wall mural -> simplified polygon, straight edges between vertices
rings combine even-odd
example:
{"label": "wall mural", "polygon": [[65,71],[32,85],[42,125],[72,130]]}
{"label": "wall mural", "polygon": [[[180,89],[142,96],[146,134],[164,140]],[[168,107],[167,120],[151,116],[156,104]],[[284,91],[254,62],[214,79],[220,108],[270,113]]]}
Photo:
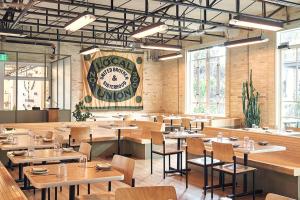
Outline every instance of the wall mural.
{"label": "wall mural", "polygon": [[102,51],[83,57],[83,95],[84,107],[93,110],[143,110],[143,100],[142,96],[143,90],[143,54],[118,52]]}

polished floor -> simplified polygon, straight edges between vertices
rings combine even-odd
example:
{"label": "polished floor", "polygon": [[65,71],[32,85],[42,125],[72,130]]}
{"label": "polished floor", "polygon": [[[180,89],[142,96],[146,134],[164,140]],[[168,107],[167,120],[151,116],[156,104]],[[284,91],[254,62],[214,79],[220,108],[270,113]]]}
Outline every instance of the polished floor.
{"label": "polished floor", "polygon": [[[169,175],[163,180],[162,173],[162,159],[155,159],[154,164],[154,172],[152,176],[150,173],[150,160],[146,160],[136,159],[135,173],[136,182],[136,186],[166,185],[170,185],[175,186],[177,194],[179,200],[192,200],[197,199],[206,200],[211,199],[209,192],[205,197],[201,188],[203,185],[202,173],[197,170],[191,170],[189,178],[189,187],[187,190],[185,187],[185,176],[181,177],[180,175]],[[96,193],[100,191],[107,191],[107,184],[102,183],[100,184],[93,184],[91,187],[91,193]],[[216,189],[214,193],[214,199],[218,199],[225,196],[231,192],[231,188],[226,188],[225,192],[222,192],[221,189]],[[39,200],[41,197],[40,191],[37,189],[35,196],[32,191],[24,191],[29,200]],[[68,200],[68,188],[64,187],[62,192],[59,192],[58,200]],[[124,184],[119,182],[113,182],[112,186],[113,190],[119,187],[129,187]],[[80,194],[87,194],[87,189],[86,185],[80,185]],[[15,170],[11,171],[11,172],[16,179],[18,172],[16,167]],[[257,200],[263,200],[266,195],[257,195]],[[250,196],[237,198],[240,199],[249,200],[253,198]],[[54,190],[52,190],[51,199],[54,199]],[[238,185],[239,190],[240,189],[240,185]],[[176,164],[172,162],[174,165]]]}

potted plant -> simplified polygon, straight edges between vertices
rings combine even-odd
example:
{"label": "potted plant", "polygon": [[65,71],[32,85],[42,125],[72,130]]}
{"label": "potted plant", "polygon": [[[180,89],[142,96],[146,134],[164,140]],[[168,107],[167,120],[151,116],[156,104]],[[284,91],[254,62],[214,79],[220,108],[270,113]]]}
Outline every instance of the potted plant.
{"label": "potted plant", "polygon": [[250,80],[245,82],[243,82],[242,93],[242,99],[243,111],[245,118],[245,127],[250,128],[254,124],[257,126],[261,125],[260,124],[260,108],[258,100],[259,100],[259,94],[255,89],[253,85],[252,78],[252,69],[250,72]]}
{"label": "potted plant", "polygon": [[86,121],[86,119],[91,117],[92,115],[89,111],[89,110],[85,108],[86,109],[83,109],[84,105],[83,106],[83,101],[79,101],[75,106],[75,110],[72,113],[72,114],[76,121]]}

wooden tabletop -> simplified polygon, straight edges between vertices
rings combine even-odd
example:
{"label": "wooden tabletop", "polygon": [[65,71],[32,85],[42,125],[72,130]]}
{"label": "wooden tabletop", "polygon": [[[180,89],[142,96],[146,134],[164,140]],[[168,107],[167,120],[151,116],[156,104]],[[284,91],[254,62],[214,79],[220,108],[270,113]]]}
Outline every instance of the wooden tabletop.
{"label": "wooden tabletop", "polygon": [[0,199],[4,200],[24,200],[28,199],[26,197],[17,184],[6,169],[4,165],[0,162]]}
{"label": "wooden tabletop", "polygon": [[61,150],[47,149],[41,149],[39,150],[35,150],[33,154],[33,156],[28,156],[27,152],[26,151],[25,155],[19,156],[15,156],[14,157],[13,152],[8,152],[7,155],[10,160],[15,164],[21,164],[28,163],[48,161],[67,160],[72,160],[81,159],[79,158],[83,155],[82,154],[76,151],[66,152]]}
{"label": "wooden tabletop", "polygon": [[163,135],[167,138],[172,139],[178,139],[193,138],[201,138],[206,136],[204,134],[196,133],[191,133],[191,134],[187,132],[172,132],[168,134]]}
{"label": "wooden tabletop", "polygon": [[119,181],[124,179],[124,174],[114,169],[109,170],[105,171],[98,171],[95,167],[98,162],[94,161],[88,163],[87,167],[83,167],[78,163],[70,163],[66,164],[67,168],[67,177],[57,177],[58,164],[51,165],[33,166],[35,167],[44,167],[49,170],[48,174],[44,175],[34,175],[30,172],[32,168],[32,166],[24,167],[24,173],[34,187],[39,188],[39,189],[60,186],[64,186],[84,184],[91,183],[95,183],[113,181]]}
{"label": "wooden tabletop", "polygon": [[239,152],[245,154],[251,154],[264,153],[281,151],[285,151],[287,147],[275,145],[270,144],[264,145],[259,145],[257,141],[254,142],[254,148],[251,149],[244,147],[244,141],[239,140],[235,141],[232,141],[228,138],[223,137],[221,142],[218,138],[209,138],[210,140],[210,142],[205,142],[205,145],[208,149],[211,148],[211,141],[218,142],[235,144],[240,145],[237,147],[233,149],[237,152]]}
{"label": "wooden tabletop", "polygon": [[135,129],[139,128],[136,126],[130,125],[132,126],[128,125],[121,125],[117,124],[119,125],[114,125],[100,126],[99,127],[108,129],[117,130],[129,130]]}
{"label": "wooden tabletop", "polygon": [[183,118],[180,116],[164,116],[163,119],[166,120],[174,120],[178,119],[178,120]]}
{"label": "wooden tabletop", "polygon": [[203,119],[199,118],[197,119],[193,119],[189,122],[194,123],[199,123],[197,122],[205,123],[210,122],[210,119],[202,118]]}
{"label": "wooden tabletop", "polygon": [[[14,150],[27,149],[29,145],[29,136],[27,135],[15,135],[16,138],[17,136],[17,143],[15,144],[2,144],[0,141],[0,149],[3,150],[12,151]],[[52,148],[53,146],[53,142],[44,142],[41,137],[40,139],[34,142],[34,147],[38,149],[47,148]]]}
{"label": "wooden tabletop", "polygon": [[12,133],[12,134],[17,135],[24,135],[28,134],[29,130],[27,129],[14,129],[12,130],[4,130],[4,132],[0,134],[1,135],[8,135]]}

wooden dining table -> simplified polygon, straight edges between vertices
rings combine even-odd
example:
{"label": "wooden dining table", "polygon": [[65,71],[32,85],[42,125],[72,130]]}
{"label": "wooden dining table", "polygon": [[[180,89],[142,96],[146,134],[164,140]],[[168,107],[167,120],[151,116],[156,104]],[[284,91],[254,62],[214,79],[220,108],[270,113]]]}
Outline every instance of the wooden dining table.
{"label": "wooden dining table", "polygon": [[[29,135],[15,135],[13,136],[17,138],[17,142],[15,144],[13,143],[5,144],[7,143],[1,143],[6,140],[0,140],[0,150],[11,151],[17,150],[28,149],[29,145],[30,147],[31,145],[29,141]],[[32,144],[35,149],[52,148],[54,144],[53,141],[46,141],[48,142],[43,141],[43,138],[38,138],[40,139],[35,140],[33,144]]]}
{"label": "wooden dining table", "polygon": [[173,120],[180,120],[183,118],[180,116],[171,115],[169,116],[165,116],[164,115],[163,120],[170,120],[170,123],[171,131],[175,130],[174,129],[173,124]]}
{"label": "wooden dining table", "polygon": [[[17,164],[19,167],[19,172],[18,170],[19,175],[19,179],[16,181],[19,182],[25,181],[23,179],[23,166],[28,164],[30,163],[34,163],[43,162],[41,163],[45,164],[48,162],[54,161],[71,160],[79,160],[82,156],[83,154],[79,152],[72,150],[74,151],[64,151],[61,149],[40,149],[34,151],[32,156],[28,156],[28,154],[26,151],[24,155],[16,156],[13,151],[7,152],[7,156],[9,159],[13,164]],[[24,182],[24,188],[27,189],[27,184],[28,183]]]}
{"label": "wooden dining table", "polygon": [[82,164],[78,163],[70,163],[66,164],[67,172],[66,176],[63,177],[57,176],[57,173],[59,165],[55,164],[54,165],[50,165],[34,166],[37,167],[43,167],[47,169],[49,173],[40,175],[32,174],[31,169],[32,171],[32,166],[24,167],[24,175],[30,182],[34,187],[42,190],[41,195],[41,200],[46,200],[46,189],[49,188],[64,186],[69,186],[69,200],[75,200],[75,186],[82,184],[89,184],[103,182],[116,181],[120,181],[124,179],[124,174],[112,168],[109,170],[96,170],[96,164],[100,162],[92,161],[94,162],[88,162],[86,166],[82,166]]}
{"label": "wooden dining table", "polygon": [[[205,147],[208,151],[212,151],[212,142],[231,143],[234,147],[234,152],[243,154],[243,164],[248,167],[248,158],[249,154],[268,153],[281,151],[285,151],[287,147],[272,144],[260,145],[257,141],[255,142],[253,147],[245,147],[244,142],[244,141],[237,138],[235,140],[225,137],[219,138],[216,137],[212,138],[206,138]],[[236,195],[239,196],[243,196],[251,194],[254,191],[248,192],[248,189],[247,174],[244,174],[243,179],[243,192],[239,194]],[[262,190],[258,190],[254,193],[259,194],[257,193],[262,193]]]}
{"label": "wooden dining table", "polygon": [[131,130],[138,129],[138,127],[134,125],[118,124],[114,124],[110,125],[99,126],[100,128],[104,128],[113,130],[117,130],[117,139],[118,143],[117,148],[117,154],[120,155],[121,155],[121,131],[124,130]]}
{"label": "wooden dining table", "polygon": [[[171,132],[167,134],[164,134],[164,137],[168,139],[176,139],[177,141],[177,150],[180,150],[181,148],[181,142],[182,140],[186,140],[188,138],[201,138],[205,137],[205,135],[200,133],[191,133],[187,131],[179,131],[177,132]],[[170,168],[171,170],[166,173],[182,172],[180,170],[180,168],[181,160],[177,158],[177,164],[176,169],[170,166]],[[189,169],[182,169],[183,173],[184,173]]]}

